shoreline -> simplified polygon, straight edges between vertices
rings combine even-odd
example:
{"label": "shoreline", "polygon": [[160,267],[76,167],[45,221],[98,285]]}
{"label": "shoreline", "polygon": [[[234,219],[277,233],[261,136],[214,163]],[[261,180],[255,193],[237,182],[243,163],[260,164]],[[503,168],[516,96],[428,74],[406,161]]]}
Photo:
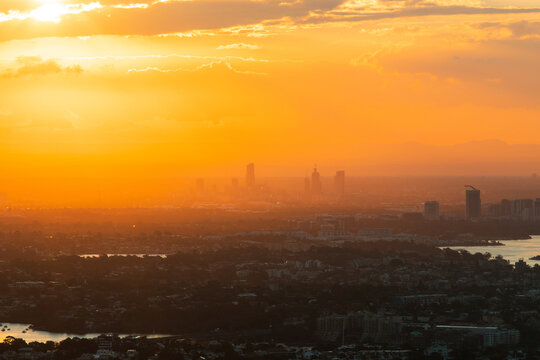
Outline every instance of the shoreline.
{"label": "shoreline", "polygon": [[486,239],[461,239],[447,240],[445,245],[439,246],[439,248],[448,247],[452,247],[461,246],[466,247],[489,246],[506,246],[502,241],[518,241],[531,240],[534,238],[530,235],[526,237],[500,237],[493,239],[494,238]]}

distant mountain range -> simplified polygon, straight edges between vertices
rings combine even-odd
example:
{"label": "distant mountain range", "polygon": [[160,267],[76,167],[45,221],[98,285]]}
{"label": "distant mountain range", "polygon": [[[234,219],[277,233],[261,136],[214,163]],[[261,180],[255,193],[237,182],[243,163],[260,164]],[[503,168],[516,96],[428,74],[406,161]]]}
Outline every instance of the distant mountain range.
{"label": "distant mountain range", "polygon": [[420,175],[435,176],[443,175],[500,176],[529,175],[536,172],[540,173],[540,144],[509,144],[500,140],[492,140],[474,141],[453,145],[428,145],[415,142],[411,142],[393,145],[379,145],[371,147],[368,156],[362,156],[363,165],[354,169],[358,173],[364,175]]}

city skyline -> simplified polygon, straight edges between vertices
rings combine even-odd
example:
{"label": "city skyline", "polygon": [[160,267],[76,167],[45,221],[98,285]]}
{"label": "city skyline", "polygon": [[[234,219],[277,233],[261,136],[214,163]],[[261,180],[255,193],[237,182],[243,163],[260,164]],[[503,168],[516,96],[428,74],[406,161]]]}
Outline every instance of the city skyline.
{"label": "city skyline", "polygon": [[0,98],[0,150],[2,154],[0,188],[15,188],[17,192],[36,183],[56,191],[74,186],[84,188],[103,183],[123,188],[125,183],[161,183],[188,177],[244,177],[237,169],[252,160],[260,165],[259,176],[304,176],[314,162],[325,172],[346,169],[349,176],[516,176],[540,172],[538,85],[538,7],[534,0],[459,0],[370,2],[364,6],[354,0],[292,1],[225,1],[28,0],[4,0],[0,5],[0,87],[5,90]]}
{"label": "city skyline", "polygon": [[471,360],[540,360],[540,70],[540,0],[0,0],[0,334],[0,360]]}

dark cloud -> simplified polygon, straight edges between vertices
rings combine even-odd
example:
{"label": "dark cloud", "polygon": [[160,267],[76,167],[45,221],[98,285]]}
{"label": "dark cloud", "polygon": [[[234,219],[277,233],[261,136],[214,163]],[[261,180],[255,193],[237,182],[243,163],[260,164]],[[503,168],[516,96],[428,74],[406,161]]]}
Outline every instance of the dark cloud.
{"label": "dark cloud", "polygon": [[540,22],[518,21],[520,22],[516,22],[508,24],[507,28],[510,29],[515,36],[519,37],[531,35],[540,35]]}
{"label": "dark cloud", "polygon": [[530,36],[540,36],[540,22],[523,21],[519,21],[515,22],[485,22],[474,25],[477,29],[506,29],[510,31],[514,37],[520,38]]}
{"label": "dark cloud", "polygon": [[[80,13],[63,16],[61,23],[39,22],[31,19],[5,21],[0,23],[0,41],[53,36],[65,37],[70,36],[111,35],[151,35],[209,29],[215,29],[263,23],[276,23],[285,18],[289,23],[304,24],[313,24],[344,21],[355,22],[390,18],[415,17],[438,15],[459,15],[540,13],[540,8],[510,8],[455,6],[444,6],[425,0],[379,0],[391,10],[375,11],[361,8],[349,9],[340,7],[346,0],[309,0],[286,2],[278,0],[257,1],[237,0],[206,0],[157,2],[150,0],[101,0],[102,8]],[[118,8],[107,5],[126,5],[134,3],[149,4],[146,8]],[[513,31],[522,32],[533,31],[525,24],[517,24]],[[89,3],[93,0],[64,0],[64,4]],[[10,2],[2,5],[5,9],[20,1],[8,0]],[[28,6],[28,0],[21,0],[20,7]]]}
{"label": "dark cloud", "polygon": [[411,7],[393,11],[384,11],[375,13],[371,12],[353,11],[332,12],[325,15],[307,18],[298,22],[312,24],[316,23],[337,22],[347,21],[351,22],[364,21],[383,19],[409,17],[416,17],[442,15],[474,15],[507,14],[515,14],[540,13],[540,8],[523,9],[513,8],[515,9],[497,8],[486,8],[462,6],[445,6],[431,5],[433,6]]}
{"label": "dark cloud", "polygon": [[344,0],[306,0],[299,2],[289,3],[285,6],[279,1],[264,1],[204,0],[160,3],[144,8],[130,8],[132,9],[106,7],[92,11],[64,16],[59,24],[39,22],[30,19],[22,21],[14,20],[0,23],[0,41],[52,36],[78,36],[111,34],[118,35],[151,35],[187,31],[199,29],[213,29],[243,25],[255,24],[266,20],[287,17],[298,18],[306,16],[313,11],[325,12],[333,9],[340,5]]}

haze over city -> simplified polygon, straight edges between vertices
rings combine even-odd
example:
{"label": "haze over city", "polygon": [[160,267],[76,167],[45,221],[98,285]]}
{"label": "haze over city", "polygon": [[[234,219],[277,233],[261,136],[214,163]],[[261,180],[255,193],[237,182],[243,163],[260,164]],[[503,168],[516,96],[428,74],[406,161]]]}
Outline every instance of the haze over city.
{"label": "haze over city", "polygon": [[540,0],[0,0],[0,360],[540,360],[540,70]]}
{"label": "haze over city", "polygon": [[0,150],[2,154],[0,186],[48,202],[38,188],[61,189],[72,187],[95,194],[92,185],[120,190],[127,183],[141,192],[149,184],[170,184],[181,178],[238,176],[246,162],[258,162],[261,177],[303,177],[316,164],[324,170],[346,169],[351,176],[464,176],[469,175],[526,176],[539,170],[538,131],[538,5],[534,0],[459,0],[371,2],[330,0],[316,1],[187,1],[3,0],[0,5]]}

